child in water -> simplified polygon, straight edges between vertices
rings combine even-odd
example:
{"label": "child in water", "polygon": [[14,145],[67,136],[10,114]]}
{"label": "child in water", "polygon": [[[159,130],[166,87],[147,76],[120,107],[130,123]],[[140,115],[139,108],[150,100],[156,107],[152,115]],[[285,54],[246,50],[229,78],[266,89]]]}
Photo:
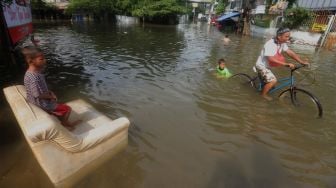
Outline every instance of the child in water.
{"label": "child in water", "polygon": [[228,78],[232,76],[232,75],[228,69],[226,67],[225,62],[226,61],[222,58],[218,60],[218,65],[216,71],[217,69],[217,74],[222,77]]}
{"label": "child in water", "polygon": [[24,80],[24,84],[27,92],[27,101],[38,106],[47,112],[54,115],[61,121],[62,125],[71,130],[75,128],[73,127],[82,121],[78,120],[74,122],[69,122],[69,118],[71,111],[70,105],[63,104],[57,103],[57,97],[53,92],[48,89],[46,81],[44,76],[42,72],[46,65],[46,60],[44,56],[42,51],[38,48],[33,46],[29,46],[24,48],[22,52],[28,65],[28,68],[25,74]]}
{"label": "child in water", "polygon": [[229,44],[231,41],[228,35],[226,34],[222,40],[223,40],[224,45],[229,45]]}

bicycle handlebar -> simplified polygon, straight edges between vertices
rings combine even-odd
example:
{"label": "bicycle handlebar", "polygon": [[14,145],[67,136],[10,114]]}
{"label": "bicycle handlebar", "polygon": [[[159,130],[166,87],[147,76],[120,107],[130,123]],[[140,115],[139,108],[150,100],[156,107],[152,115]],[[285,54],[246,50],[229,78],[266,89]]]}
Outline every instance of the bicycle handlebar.
{"label": "bicycle handlebar", "polygon": [[291,72],[297,71],[296,70],[301,68],[307,66],[306,64],[298,64],[300,65],[296,65],[294,69],[291,70]]}

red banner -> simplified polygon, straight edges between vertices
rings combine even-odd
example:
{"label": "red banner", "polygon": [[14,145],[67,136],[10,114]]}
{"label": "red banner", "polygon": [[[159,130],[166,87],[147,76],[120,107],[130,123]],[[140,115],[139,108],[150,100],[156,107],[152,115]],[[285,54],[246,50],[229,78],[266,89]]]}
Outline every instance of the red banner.
{"label": "red banner", "polygon": [[28,24],[21,25],[16,27],[12,27],[8,29],[9,31],[10,36],[13,44],[15,44],[21,40],[25,37],[32,33],[33,30],[32,23],[28,23]]}
{"label": "red banner", "polygon": [[32,33],[33,29],[32,24],[32,17],[30,4],[30,0],[13,0],[13,2],[9,5],[2,7],[3,8],[3,12],[6,23],[13,46],[14,45],[18,42],[23,39],[27,36]]}

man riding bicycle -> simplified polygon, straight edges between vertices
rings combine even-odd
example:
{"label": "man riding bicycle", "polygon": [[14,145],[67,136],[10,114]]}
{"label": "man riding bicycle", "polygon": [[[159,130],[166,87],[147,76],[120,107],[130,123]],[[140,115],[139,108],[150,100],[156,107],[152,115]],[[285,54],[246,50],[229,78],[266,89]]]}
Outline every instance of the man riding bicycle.
{"label": "man riding bicycle", "polygon": [[298,54],[288,48],[287,43],[290,37],[290,29],[286,28],[279,28],[276,33],[276,37],[273,38],[267,41],[261,51],[261,53],[257,60],[255,67],[258,73],[262,78],[265,84],[261,93],[262,97],[268,100],[273,100],[268,94],[269,90],[278,82],[275,76],[272,72],[270,68],[272,67],[283,66],[290,67],[292,70],[295,66],[291,63],[287,63],[284,56],[282,54],[283,50],[287,55],[301,64],[310,64],[306,61],[302,60]]}

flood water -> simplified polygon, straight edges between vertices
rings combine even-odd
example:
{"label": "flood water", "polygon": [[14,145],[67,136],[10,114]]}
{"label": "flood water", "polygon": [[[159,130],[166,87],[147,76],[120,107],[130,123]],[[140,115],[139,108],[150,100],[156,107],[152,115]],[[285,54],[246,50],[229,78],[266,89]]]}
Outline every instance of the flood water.
{"label": "flood water", "polygon": [[[219,58],[225,58],[229,69],[234,73],[243,72],[253,74],[252,67],[266,39],[255,37],[243,37],[230,34],[231,44],[226,47],[220,40],[224,35],[215,28],[204,24],[181,24],[177,26],[119,26],[111,24],[80,24],[36,25],[35,32],[49,63],[46,72],[48,84],[62,102],[80,98],[86,100],[100,111],[112,118],[127,116],[131,122],[128,147],[105,164],[76,184],[75,187],[116,187],[120,188],[157,187],[229,188],[294,187],[336,187],[336,97],[336,57],[335,52],[322,50],[317,51],[312,47],[299,45],[290,47],[300,54],[310,59],[312,66],[302,73],[313,82],[303,87],[319,97],[324,109],[323,119],[315,119],[306,111],[281,104],[278,100],[268,102],[262,99],[256,91],[249,88],[232,89],[235,85],[227,80],[216,77],[214,69]],[[51,187],[51,183],[39,166],[22,135],[7,103],[1,94],[0,129],[0,187]],[[1,87],[22,82],[22,73],[10,71],[1,66]],[[279,75],[288,75],[288,69],[279,69]]]}

